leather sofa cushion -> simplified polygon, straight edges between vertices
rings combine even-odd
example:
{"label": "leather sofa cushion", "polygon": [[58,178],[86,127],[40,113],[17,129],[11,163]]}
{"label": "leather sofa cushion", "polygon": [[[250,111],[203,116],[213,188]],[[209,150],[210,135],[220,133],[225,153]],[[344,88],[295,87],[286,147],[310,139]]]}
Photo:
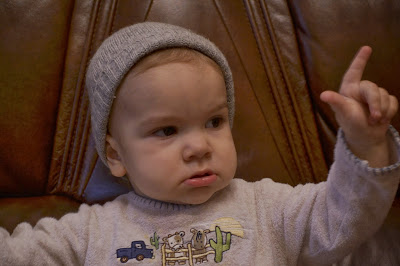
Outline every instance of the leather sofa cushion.
{"label": "leather sofa cushion", "polygon": [[41,217],[52,217],[58,219],[67,213],[72,212],[76,212],[79,208],[80,203],[70,198],[63,196],[57,196],[52,195],[52,196],[29,197],[17,198],[0,198],[0,227],[3,227],[11,233],[18,224],[25,221],[34,226]]}

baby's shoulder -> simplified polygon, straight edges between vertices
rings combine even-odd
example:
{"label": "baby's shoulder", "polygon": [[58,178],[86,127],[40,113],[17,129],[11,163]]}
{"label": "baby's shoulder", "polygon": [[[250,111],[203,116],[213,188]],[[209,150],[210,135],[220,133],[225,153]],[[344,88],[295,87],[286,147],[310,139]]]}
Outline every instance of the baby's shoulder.
{"label": "baby's shoulder", "polygon": [[316,183],[299,184],[295,186],[289,184],[277,182],[270,178],[264,178],[258,181],[253,182],[249,182],[239,178],[234,178],[231,183],[230,188],[233,193],[245,195],[254,195],[255,198],[267,198],[271,199],[276,198],[281,199],[285,197],[285,196],[290,197],[298,194],[311,195],[319,192],[325,189],[325,182]]}

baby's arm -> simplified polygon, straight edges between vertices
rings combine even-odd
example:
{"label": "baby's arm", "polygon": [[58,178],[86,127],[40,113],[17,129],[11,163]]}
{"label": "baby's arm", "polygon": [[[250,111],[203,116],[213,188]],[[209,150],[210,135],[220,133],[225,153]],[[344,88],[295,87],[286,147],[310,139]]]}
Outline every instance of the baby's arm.
{"label": "baby's arm", "polygon": [[88,222],[90,215],[89,207],[86,205],[82,205],[78,213],[68,214],[59,220],[52,218],[43,218],[33,227],[27,223],[21,223],[16,227],[11,235],[5,229],[0,227],[0,256],[1,260],[0,265],[83,265],[86,252],[88,237]]}
{"label": "baby's arm", "polygon": [[331,91],[326,91],[321,94],[321,100],[329,104],[335,113],[338,122],[343,131],[348,146],[353,153],[361,159],[368,161],[370,167],[378,168],[386,166],[392,163],[396,160],[390,152],[388,144],[387,132],[390,122],[397,111],[398,107],[398,100],[393,96],[388,94],[386,90],[369,81],[361,80],[364,69],[372,51],[371,47],[365,46],[360,49],[343,78],[339,93]]}
{"label": "baby's arm", "polygon": [[[355,250],[378,230],[387,215],[393,201],[400,180],[400,162],[381,168],[369,168],[367,161],[359,159],[351,152],[346,144],[343,132],[340,129],[335,150],[335,161],[330,169],[327,182],[316,184],[299,185],[293,188],[289,186],[275,187],[271,194],[276,195],[276,205],[272,208],[277,211],[272,215],[277,240],[283,240],[282,244],[278,244],[286,251],[286,257],[289,265],[330,265],[339,261]],[[392,128],[388,132],[390,146],[400,154],[400,138],[397,132]]]}
{"label": "baby's arm", "polygon": [[279,206],[274,209],[280,210],[274,218],[276,223],[274,228],[284,240],[283,246],[286,250],[289,264],[321,265],[336,262],[353,251],[375,233],[383,222],[392,204],[400,179],[400,163],[397,156],[400,152],[400,138],[395,129],[389,127],[389,123],[397,111],[398,105],[397,100],[382,89],[369,81],[360,81],[366,63],[371,53],[371,47],[362,47],[344,76],[339,93],[325,91],[320,98],[331,105],[341,128],[338,133],[337,143],[335,149],[335,161],[330,170],[327,182],[316,184],[300,185],[292,189],[279,193]]}

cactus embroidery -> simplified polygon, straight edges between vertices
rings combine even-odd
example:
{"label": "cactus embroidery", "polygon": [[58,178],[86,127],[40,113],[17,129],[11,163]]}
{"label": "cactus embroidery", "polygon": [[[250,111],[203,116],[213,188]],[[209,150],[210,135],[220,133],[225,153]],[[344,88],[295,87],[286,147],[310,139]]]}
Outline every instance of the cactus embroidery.
{"label": "cactus embroidery", "polygon": [[224,245],[223,240],[223,238],[221,230],[219,226],[216,226],[215,229],[217,240],[217,242],[211,239],[209,242],[211,246],[215,251],[215,257],[214,259],[216,263],[218,263],[222,261],[223,257],[223,252],[224,252],[230,249],[231,241],[231,233],[229,232],[226,233],[226,240]]}
{"label": "cactus embroidery", "polygon": [[151,245],[155,247],[157,251],[159,248],[159,241],[160,237],[158,236],[156,232],[154,232],[153,237],[150,237],[150,241]]}

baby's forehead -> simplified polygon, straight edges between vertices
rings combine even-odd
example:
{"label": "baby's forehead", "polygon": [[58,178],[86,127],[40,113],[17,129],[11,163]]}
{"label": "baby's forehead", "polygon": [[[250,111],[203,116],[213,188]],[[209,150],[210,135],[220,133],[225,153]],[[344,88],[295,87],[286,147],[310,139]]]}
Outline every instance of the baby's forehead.
{"label": "baby's forehead", "polygon": [[[153,59],[158,59],[159,55],[156,57],[150,58],[151,60],[131,69],[125,76],[116,92],[115,97],[119,100],[115,100],[113,106],[121,102],[122,102],[130,96],[133,96],[142,90],[151,91],[154,86],[159,87],[164,85],[165,88],[167,82],[179,80],[180,85],[189,83],[194,80],[215,78],[217,76],[225,84],[223,75],[218,65],[211,64],[208,60],[201,59],[185,60],[158,60],[152,63]],[[223,91],[226,92],[226,87],[223,85]],[[168,93],[167,89],[164,93]],[[190,79],[184,77],[190,77]],[[145,94],[151,94],[149,92]]]}
{"label": "baby's forehead", "polygon": [[[162,68],[166,73],[171,72],[171,78],[174,78],[176,68],[176,64],[184,64],[191,67],[203,69],[209,66],[219,74],[223,79],[223,74],[221,69],[215,61],[203,54],[195,50],[186,48],[171,48],[157,51],[146,56],[133,66],[126,74],[115,93],[115,96],[121,96],[121,94],[132,93],[132,89],[136,85],[140,85],[141,82],[148,82],[155,78],[154,71],[156,69]],[[151,73],[150,75],[142,75],[145,73]],[[117,100],[114,105],[118,102]]]}
{"label": "baby's forehead", "polygon": [[146,56],[141,59],[131,68],[127,74],[127,76],[134,76],[144,72],[149,69],[159,66],[166,65],[173,63],[185,63],[190,64],[197,67],[201,67],[205,65],[209,65],[219,72],[223,75],[220,66],[213,60],[204,54],[193,49],[185,48],[173,48],[158,50]]}

